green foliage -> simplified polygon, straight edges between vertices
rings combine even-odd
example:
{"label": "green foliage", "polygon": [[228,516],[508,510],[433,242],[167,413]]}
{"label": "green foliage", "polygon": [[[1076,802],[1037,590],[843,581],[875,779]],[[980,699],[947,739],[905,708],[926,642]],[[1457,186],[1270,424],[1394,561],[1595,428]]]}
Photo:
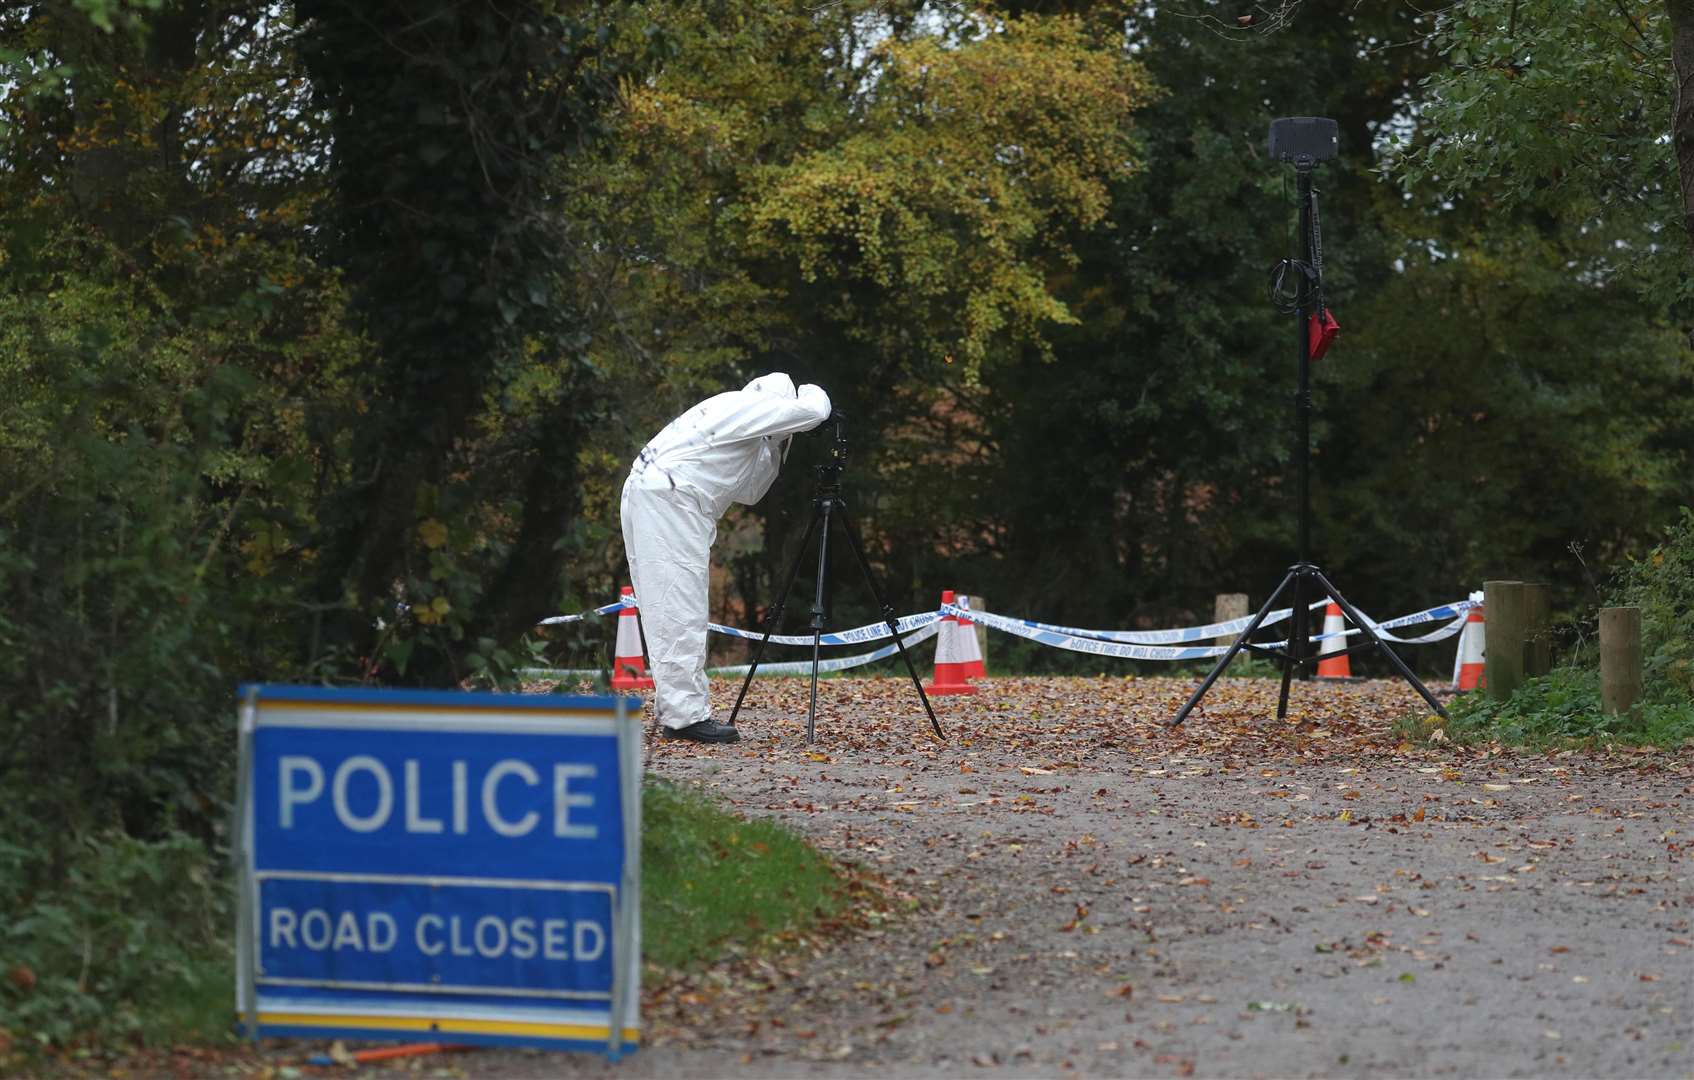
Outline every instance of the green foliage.
{"label": "green foliage", "polygon": [[[157,1046],[187,1035],[216,1037],[228,1019],[232,974],[229,938],[234,909],[222,865],[210,864],[204,844],[190,836],[171,832],[152,842],[109,831],[54,854],[63,867],[48,869],[42,851],[0,842],[0,943],[6,978],[0,981],[0,1028],[24,1046],[44,1047],[82,1037],[132,1037]],[[56,885],[38,888],[31,883],[56,879]],[[207,1011],[206,1002],[215,1000],[221,1008]]]}
{"label": "green foliage", "polygon": [[596,379],[569,299],[557,286],[575,260],[550,206],[558,160],[593,138],[621,68],[604,54],[620,5],[560,5],[522,0],[378,4],[350,0],[299,0],[303,57],[335,141],[327,251],[346,276],[358,322],[376,346],[369,415],[351,434],[346,482],[323,506],[325,558],[314,591],[321,602],[340,604],[326,628],[331,645],[400,681],[450,685],[466,676],[464,643],[488,636],[509,641],[547,613],[560,592],[564,553],[558,535],[580,507],[575,462],[598,410]]}
{"label": "green foliage", "polygon": [[844,901],[843,884],[828,861],[791,831],[771,821],[740,819],[729,815],[702,794],[664,782],[649,782],[643,792],[643,891],[642,936],[644,957],[666,969],[685,969],[718,956],[727,945],[760,945],[787,931],[804,930],[840,909]]}
{"label": "green foliage", "polygon": [[1643,664],[1644,683],[1649,697],[1679,696],[1685,701],[1694,702],[1694,510],[1684,506],[1680,521],[1665,531],[1664,540],[1640,558],[1631,560],[1620,573],[1614,596],[1615,604],[1639,606],[1642,610]]}
{"label": "green foliage", "polygon": [[[1504,703],[1480,691],[1455,700],[1446,730],[1451,739],[1467,742],[1495,740],[1534,746],[1608,742],[1675,747],[1694,739],[1694,561],[1694,512],[1685,507],[1680,522],[1665,531],[1663,541],[1641,558],[1628,561],[1615,582],[1612,603],[1639,606],[1643,612],[1644,697],[1628,715],[1608,716],[1603,713],[1596,653],[1587,649],[1547,676],[1530,679]],[[1427,728],[1408,733],[1427,736]]]}
{"label": "green foliage", "polygon": [[[1684,246],[1673,238],[1680,215],[1675,160],[1668,136],[1672,109],[1671,66],[1665,5],[1651,0],[1466,0],[1443,11],[1434,43],[1449,63],[1423,82],[1415,135],[1406,140],[1392,133],[1385,167],[1409,186],[1426,185],[1489,205],[1523,206],[1558,215],[1605,240],[1588,262],[1591,272],[1609,274],[1625,269],[1665,300],[1675,296],[1686,280]],[[1662,226],[1674,226],[1668,244]]]}
{"label": "green foliage", "polygon": [[[1077,321],[1050,289],[1044,248],[1066,254],[1062,239],[1073,229],[1090,227],[1106,215],[1111,183],[1131,172],[1135,152],[1128,138],[1128,116],[1152,96],[1142,69],[1095,42],[1080,19],[1028,17],[953,39],[939,33],[889,40],[872,49],[863,64],[874,80],[850,115],[852,127],[785,163],[753,171],[751,254],[794,262],[802,281],[884,293],[900,318],[899,341],[860,325],[880,353],[916,349],[945,364],[960,362],[971,379],[1005,336],[1044,345],[1043,326]],[[836,308],[840,315],[859,319],[849,299]]]}
{"label": "green foliage", "polygon": [[1585,666],[1564,666],[1545,676],[1530,679],[1508,700],[1500,703],[1483,691],[1458,697],[1449,708],[1451,719],[1446,728],[1449,739],[1461,742],[1499,742],[1536,747],[1612,743],[1675,747],[1694,737],[1694,700],[1652,695],[1630,715],[1608,716],[1602,712],[1598,670]]}

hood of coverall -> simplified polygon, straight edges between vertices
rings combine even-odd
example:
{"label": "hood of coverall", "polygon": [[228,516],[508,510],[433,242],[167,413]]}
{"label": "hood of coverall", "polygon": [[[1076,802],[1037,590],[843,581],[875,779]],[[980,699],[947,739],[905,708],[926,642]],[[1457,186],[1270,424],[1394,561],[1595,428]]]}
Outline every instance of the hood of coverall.
{"label": "hood of coverall", "polygon": [[798,396],[796,385],[787,373],[773,372],[754,379],[744,386],[744,391],[766,393],[792,399]]}

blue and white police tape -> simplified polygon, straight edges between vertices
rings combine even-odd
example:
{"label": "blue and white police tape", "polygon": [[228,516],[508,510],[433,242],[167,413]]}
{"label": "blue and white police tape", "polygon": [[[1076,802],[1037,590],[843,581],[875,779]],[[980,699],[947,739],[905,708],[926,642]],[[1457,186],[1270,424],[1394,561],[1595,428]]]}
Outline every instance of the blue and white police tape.
{"label": "blue and white police tape", "polygon": [[[1030,620],[1018,620],[1028,627],[1068,636],[1149,645],[1174,645],[1196,641],[1209,641],[1215,638],[1242,633],[1252,621],[1252,615],[1235,619],[1195,626],[1160,630],[1103,630],[1063,626]],[[1293,614],[1290,607],[1270,612],[1260,625],[1267,626],[1285,621]],[[1321,599],[1308,606],[1314,610],[1325,605],[1328,599]]]}
{"label": "blue and white police tape", "polygon": [[[821,634],[818,644],[834,647],[861,644],[889,638],[891,634],[886,624],[881,621],[846,630]],[[615,613],[626,607],[639,607],[638,597],[631,595],[607,605],[576,614],[554,616],[541,620],[538,625],[553,625],[577,622],[593,617]],[[909,614],[896,618],[897,629],[903,634],[929,626],[941,619],[941,613],[936,611]],[[743,629],[715,623],[708,623],[709,631],[755,641],[764,637],[763,632]],[[810,645],[814,642],[810,635],[771,635],[772,644],[795,646]]]}
{"label": "blue and white police tape", "polygon": [[[1145,631],[1084,629],[1019,619],[947,605],[936,611],[902,615],[895,621],[902,634],[931,627],[945,615],[954,615],[1057,648],[1129,659],[1178,661],[1219,656],[1228,646],[1167,647],[1186,642],[1205,641],[1243,632],[1252,620],[1252,616],[1182,628]],[[1467,612],[1479,604],[1468,598],[1370,625],[1384,641],[1396,644],[1430,644],[1460,633]],[[817,638],[820,646],[836,647],[884,640],[892,636],[885,622],[877,622],[843,631],[824,633]],[[542,625],[574,622],[640,605],[632,595],[587,612],[542,619]],[[1391,629],[1445,619],[1453,620],[1449,625],[1418,637],[1402,638],[1387,632]],[[710,622],[707,627],[715,633],[757,641],[764,633]],[[811,635],[771,635],[770,642],[788,647],[813,644]],[[1291,607],[1270,612],[1260,624],[1261,628],[1286,621],[1292,614]],[[1337,635],[1313,635],[1310,640],[1319,641],[1335,636],[1353,636],[1361,631],[1351,627]],[[1134,648],[1084,647],[1083,641]],[[1309,605],[1314,610],[1329,603],[1325,597]],[[1281,647],[1285,642],[1262,642],[1263,647]],[[850,657],[858,663],[874,662],[862,657]]]}
{"label": "blue and white police tape", "polygon": [[[941,613],[959,616],[1004,632],[1056,648],[1123,659],[1176,662],[1218,657],[1228,650],[1228,645],[1173,647],[1110,640],[1040,629],[1027,623],[985,611],[961,609],[953,605],[944,605]],[[1462,626],[1464,614],[1472,606],[1467,600],[1439,606],[1371,625],[1384,640],[1400,644],[1425,644],[1457,633]],[[1386,633],[1387,628],[1421,623],[1452,615],[1453,623],[1431,634],[1411,639],[1402,639]],[[1285,646],[1285,642],[1255,642],[1262,647],[1272,648]],[[1249,620],[1240,620],[1238,631],[1244,629]],[[1354,629],[1330,637],[1359,632]],[[1311,640],[1321,640],[1327,635],[1318,635]]]}
{"label": "blue and white police tape", "polygon": [[[893,656],[898,650],[900,645],[892,643],[868,653],[851,656],[818,660],[819,672],[835,672],[863,666]],[[773,675],[794,675],[810,673],[812,663],[807,660],[765,664],[761,663],[758,669],[759,673]],[[915,632],[901,639],[901,644],[910,647],[933,637],[940,631],[939,613],[936,619]],[[746,675],[750,664],[708,669],[711,675]],[[808,637],[804,643],[811,643]]]}
{"label": "blue and white police tape", "polygon": [[585,620],[591,617],[603,616],[621,611],[625,606],[632,606],[625,603],[621,600],[583,612],[567,615],[552,616],[541,620],[537,625],[553,625],[571,623]]}
{"label": "blue and white police tape", "polygon": [[[1241,633],[1253,621],[1250,615],[1231,620],[1174,629],[1141,631],[1123,630],[1099,630],[1048,624],[1033,620],[1016,620],[1028,627],[1067,636],[1150,645],[1176,645],[1189,642],[1204,641]],[[1394,627],[1461,615],[1476,604],[1467,600],[1430,609],[1381,624],[1372,624],[1377,627]],[[1286,621],[1292,614],[1291,607],[1272,611],[1260,624],[1261,628]],[[1315,601],[1308,607],[1313,610],[1326,606],[1329,601],[1326,596]],[[958,613],[969,619],[970,612],[961,608]]]}
{"label": "blue and white police tape", "polygon": [[[843,631],[822,634],[819,638],[819,645],[834,646],[861,644],[889,638],[891,634],[886,623],[881,621]],[[896,625],[902,634],[925,628],[938,622],[943,615],[940,611],[909,614],[896,618]],[[708,628],[717,633],[757,641],[764,637],[763,631],[751,631],[709,622]],[[769,639],[774,645],[809,646],[814,642],[811,635],[773,635]]]}

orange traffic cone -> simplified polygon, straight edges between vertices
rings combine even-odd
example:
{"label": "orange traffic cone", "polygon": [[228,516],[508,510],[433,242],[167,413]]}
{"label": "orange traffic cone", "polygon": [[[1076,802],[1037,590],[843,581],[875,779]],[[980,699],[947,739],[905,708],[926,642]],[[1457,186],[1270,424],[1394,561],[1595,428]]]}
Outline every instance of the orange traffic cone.
{"label": "orange traffic cone", "polygon": [[1347,652],[1347,639],[1343,635],[1346,628],[1344,614],[1332,598],[1326,609],[1323,630],[1324,638],[1318,651],[1317,677],[1321,679],[1351,679],[1350,662]]}
{"label": "orange traffic cone", "polygon": [[[965,678],[970,679],[986,679],[985,662],[974,624],[969,618],[960,617],[960,627],[962,652],[965,657]],[[970,610],[969,596],[958,594],[957,599],[957,606],[966,611]]]}
{"label": "orange traffic cone", "polygon": [[[949,614],[942,617],[937,636],[935,671],[932,683],[923,687],[929,695],[976,694],[978,689],[966,682],[966,669],[968,662],[964,654],[963,635],[974,635],[974,631],[964,628],[957,617]],[[955,603],[955,591],[946,589],[941,596],[941,605],[947,605]]]}
{"label": "orange traffic cone", "polygon": [[[615,690],[631,690],[652,689],[655,685],[647,673],[642,646],[638,610],[635,606],[625,606],[619,613],[611,687]],[[634,595],[632,586],[624,585],[620,595],[627,597]]]}
{"label": "orange traffic cone", "polygon": [[1471,608],[1461,631],[1457,653],[1453,689],[1462,692],[1474,690],[1485,686],[1485,614],[1482,606]]}

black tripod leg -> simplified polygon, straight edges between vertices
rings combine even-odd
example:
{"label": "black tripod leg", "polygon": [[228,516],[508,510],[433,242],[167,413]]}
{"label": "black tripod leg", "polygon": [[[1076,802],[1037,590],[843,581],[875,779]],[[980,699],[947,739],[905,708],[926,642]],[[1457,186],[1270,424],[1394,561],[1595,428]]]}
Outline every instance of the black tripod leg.
{"label": "black tripod leg", "polygon": [[1291,680],[1295,666],[1295,662],[1292,657],[1284,658],[1280,684],[1280,688],[1277,712],[1277,716],[1280,721],[1286,717]]}
{"label": "black tripod leg", "polygon": [[1284,662],[1277,715],[1279,721],[1286,718],[1291,679],[1301,666],[1304,659],[1307,630],[1304,580],[1307,566],[1303,563],[1290,570],[1295,582],[1292,597],[1291,623],[1287,649],[1288,658]]}
{"label": "black tripod leg", "polygon": [[885,624],[889,627],[898,651],[903,660],[937,738],[944,740],[945,736],[939,724],[930,702],[904,644],[896,623],[892,607],[888,605],[872,574],[857,533],[856,527],[843,505],[840,509],[844,531],[865,579],[868,588],[883,615]]}
{"label": "black tripod leg", "polygon": [[1174,728],[1182,723],[1188,715],[1244,646],[1252,634],[1256,632],[1282,593],[1287,587],[1292,576],[1292,572],[1283,579],[1244,630],[1221,657],[1202,683],[1167,726]]}
{"label": "black tripod leg", "polygon": [[767,611],[765,631],[759,642],[730,716],[729,725],[733,726],[746,693],[763,656],[769,640],[782,614],[789,593],[795,581],[808,544],[819,522],[815,513],[808,525],[781,591],[774,605]]}
{"label": "black tripod leg", "polygon": [[821,636],[828,614],[828,572],[829,530],[831,515],[836,503],[834,498],[826,495],[817,501],[818,515],[821,519],[816,582],[810,622],[813,633],[810,698],[807,720],[807,744],[814,743],[816,717]]}
{"label": "black tripod leg", "polygon": [[1371,625],[1327,579],[1318,569],[1312,568],[1312,574],[1328,591],[1329,596],[1367,637],[1384,653],[1401,676],[1416,689],[1437,715],[1448,718],[1447,712],[1398,655],[1376,634]]}
{"label": "black tripod leg", "polygon": [[806,741],[808,745],[815,742],[815,721],[817,706],[821,629],[814,629],[814,637],[812,655],[810,698],[807,720]]}

